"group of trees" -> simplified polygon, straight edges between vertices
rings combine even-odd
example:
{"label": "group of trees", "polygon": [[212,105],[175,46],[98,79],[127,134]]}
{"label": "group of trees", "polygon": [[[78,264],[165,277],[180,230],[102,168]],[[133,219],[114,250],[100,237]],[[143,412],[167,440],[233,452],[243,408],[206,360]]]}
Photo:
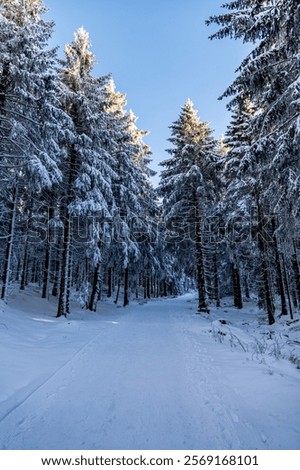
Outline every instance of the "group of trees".
{"label": "group of trees", "polygon": [[228,153],[224,158],[224,174],[228,209],[226,215],[227,223],[231,224],[231,219],[240,219],[237,229],[241,236],[245,231],[249,235],[235,246],[233,252],[234,262],[241,279],[248,277],[252,288],[257,292],[260,306],[266,310],[270,325],[275,321],[275,298],[280,298],[281,314],[293,316],[293,309],[300,307],[299,244],[300,174],[300,63],[299,59],[300,45],[300,3],[296,0],[237,0],[224,4],[227,13],[209,18],[208,24],[214,23],[221,27],[212,37],[219,39],[229,37],[253,44],[253,49],[240,66],[234,83],[225,91],[224,96],[231,98],[229,108],[232,112],[232,121],[227,132]]}
{"label": "group of trees", "polygon": [[95,59],[91,51],[88,34],[81,28],[75,33],[73,41],[65,47],[65,60],[58,61],[56,50],[48,50],[53,24],[42,19],[45,10],[41,0],[0,0],[0,115],[1,241],[2,299],[7,299],[11,286],[18,285],[23,290],[29,282],[39,283],[43,299],[52,294],[58,298],[57,316],[69,314],[71,293],[75,291],[83,306],[94,311],[103,285],[107,286],[107,295],[112,297],[114,289],[118,298],[121,285],[124,305],[128,304],[129,288],[144,296],[167,294],[172,282],[168,269],[162,267],[158,255],[162,242],[157,243],[157,197],[150,181],[151,171],[148,167],[151,155],[150,148],[142,141],[147,133],[138,129],[134,113],[125,111],[126,97],[117,91],[111,77],[93,77],[92,72]]}
{"label": "group of trees", "polygon": [[210,302],[219,307],[223,295],[233,295],[235,307],[241,308],[251,292],[256,294],[260,305],[267,313],[270,325],[275,321],[275,305],[279,298],[282,315],[292,314],[300,305],[299,230],[300,188],[300,93],[299,28],[300,6],[297,0],[236,0],[224,5],[226,12],[207,21],[221,27],[211,38],[231,37],[256,44],[239,68],[237,78],[223,95],[231,98],[229,105],[233,117],[222,142],[216,141],[207,123],[201,121],[190,100],[182,107],[179,117],[171,126],[169,157],[164,163],[159,188],[155,192],[150,181],[151,150],[142,140],[147,133],[138,129],[134,113],[125,111],[126,97],[117,91],[111,77],[93,77],[94,56],[91,51],[88,34],[81,28],[75,33],[73,41],[65,47],[65,60],[58,61],[56,51],[47,49],[54,25],[41,19],[45,10],[41,0],[0,0],[0,128],[1,230],[0,257],[2,273],[2,298],[6,300],[11,286],[18,284],[23,290],[29,282],[38,283],[43,298],[53,295],[58,297],[58,316],[70,313],[70,299],[74,292],[84,307],[94,311],[103,291],[110,298],[115,292],[115,302],[123,293],[123,306],[128,304],[130,295],[147,297],[175,294],[197,286],[199,297],[198,312],[208,312]]}
{"label": "group of trees", "polygon": [[164,215],[169,224],[170,234],[176,225],[185,230],[185,237],[172,246],[186,273],[193,270],[198,282],[199,298],[199,311],[207,310],[205,298],[209,297],[219,305],[220,296],[232,292],[236,308],[243,308],[243,300],[249,298],[250,292],[256,293],[260,307],[267,312],[269,324],[275,323],[275,306],[279,301],[281,315],[293,315],[293,311],[300,306],[299,232],[300,188],[300,5],[298,0],[235,0],[222,6],[227,10],[223,15],[213,16],[208,20],[207,24],[217,24],[220,28],[211,39],[229,37],[254,44],[252,51],[241,64],[234,82],[222,96],[231,98],[228,107],[232,114],[232,119],[222,143],[213,142],[207,124],[201,122],[189,101],[183,108],[179,120],[173,124],[171,142],[176,147],[169,151],[172,157],[164,162],[160,191],[164,198]]}

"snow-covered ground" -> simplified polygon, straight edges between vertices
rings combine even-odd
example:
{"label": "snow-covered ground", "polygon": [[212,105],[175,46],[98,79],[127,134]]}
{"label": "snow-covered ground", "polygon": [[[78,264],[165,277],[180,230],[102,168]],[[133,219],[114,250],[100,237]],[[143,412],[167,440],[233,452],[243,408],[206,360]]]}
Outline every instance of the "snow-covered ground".
{"label": "snow-covered ground", "polygon": [[0,303],[0,382],[0,449],[253,449],[300,449],[300,320],[292,323],[282,320],[271,327],[264,325],[254,305],[249,303],[243,311],[237,311],[228,304],[218,309],[212,309],[211,315],[196,315],[196,302],[193,294],[174,299],[152,301],[145,304],[135,303],[124,309],[107,302],[100,304],[97,315],[79,309],[67,319],[55,319],[55,304],[40,300],[33,289],[13,298],[8,306]]}

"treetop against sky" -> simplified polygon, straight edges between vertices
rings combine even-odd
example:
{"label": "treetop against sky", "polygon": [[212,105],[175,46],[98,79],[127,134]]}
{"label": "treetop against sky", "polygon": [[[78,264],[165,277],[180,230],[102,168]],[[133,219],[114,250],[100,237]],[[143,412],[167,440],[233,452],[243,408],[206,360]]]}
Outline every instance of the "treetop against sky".
{"label": "treetop against sky", "polygon": [[203,0],[126,0],[88,0],[84,2],[80,0],[46,0],[45,3],[49,10],[48,17],[56,22],[52,43],[60,46],[62,52],[65,44],[71,42],[75,30],[82,25],[89,32],[94,54],[97,59],[94,72],[99,75],[112,73],[119,90],[127,94],[128,106],[139,116],[138,127],[151,131],[147,141],[153,150],[153,167],[158,170],[157,163],[165,158],[166,141],[170,134],[168,127],[178,114],[178,109],[190,97],[198,110],[201,118],[210,122],[217,138],[225,131],[229,118],[225,101],[218,102],[218,98],[234,78],[234,72],[247,52],[247,46],[237,41],[211,41],[207,38],[216,28],[204,25],[209,16],[220,12],[221,0],[211,0],[207,2]]}

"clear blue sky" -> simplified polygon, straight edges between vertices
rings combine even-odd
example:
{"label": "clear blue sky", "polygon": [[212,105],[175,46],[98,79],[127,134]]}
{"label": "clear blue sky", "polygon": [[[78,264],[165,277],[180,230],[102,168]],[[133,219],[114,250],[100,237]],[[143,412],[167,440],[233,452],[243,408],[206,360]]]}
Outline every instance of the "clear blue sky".
{"label": "clear blue sky", "polygon": [[169,127],[178,115],[187,98],[191,98],[199,112],[200,118],[211,123],[217,138],[223,133],[230,118],[224,100],[218,102],[218,98],[234,78],[234,72],[248,51],[247,46],[233,40],[211,41],[207,38],[215,29],[205,25],[205,20],[211,15],[220,12],[221,0],[44,0],[46,6],[49,10],[48,17],[54,20],[56,24],[52,43],[63,48],[64,44],[72,40],[74,31],[83,26],[90,34],[93,52],[97,58],[97,64],[94,71],[96,75],[112,74],[119,91],[126,93],[129,107],[139,117],[138,126],[151,132],[146,142],[151,146],[153,153],[153,169],[158,170],[157,164],[166,158],[165,149],[169,146],[167,139],[170,135]]}

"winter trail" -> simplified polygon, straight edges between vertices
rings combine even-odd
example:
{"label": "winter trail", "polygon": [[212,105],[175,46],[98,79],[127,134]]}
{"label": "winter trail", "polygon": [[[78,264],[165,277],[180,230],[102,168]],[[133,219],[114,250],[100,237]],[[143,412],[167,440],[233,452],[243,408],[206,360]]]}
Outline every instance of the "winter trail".
{"label": "winter trail", "polygon": [[[285,405],[281,396],[275,396],[270,401],[270,391],[280,382],[288,379],[279,375],[268,375],[263,365],[246,362],[245,355],[238,351],[227,351],[226,346],[216,342],[212,336],[207,334],[207,319],[189,313],[193,307],[188,302],[188,296],[179,299],[151,302],[145,305],[135,305],[126,310],[118,309],[102,320],[86,323],[86,328],[91,328],[89,340],[72,357],[4,418],[0,424],[0,447],[8,449],[252,449],[287,448],[287,443],[283,437],[288,431],[290,448],[296,448],[300,440],[299,428],[286,422],[284,416],[291,406],[299,406],[297,386],[291,386],[286,390]],[[296,379],[289,377],[293,385]]]}

